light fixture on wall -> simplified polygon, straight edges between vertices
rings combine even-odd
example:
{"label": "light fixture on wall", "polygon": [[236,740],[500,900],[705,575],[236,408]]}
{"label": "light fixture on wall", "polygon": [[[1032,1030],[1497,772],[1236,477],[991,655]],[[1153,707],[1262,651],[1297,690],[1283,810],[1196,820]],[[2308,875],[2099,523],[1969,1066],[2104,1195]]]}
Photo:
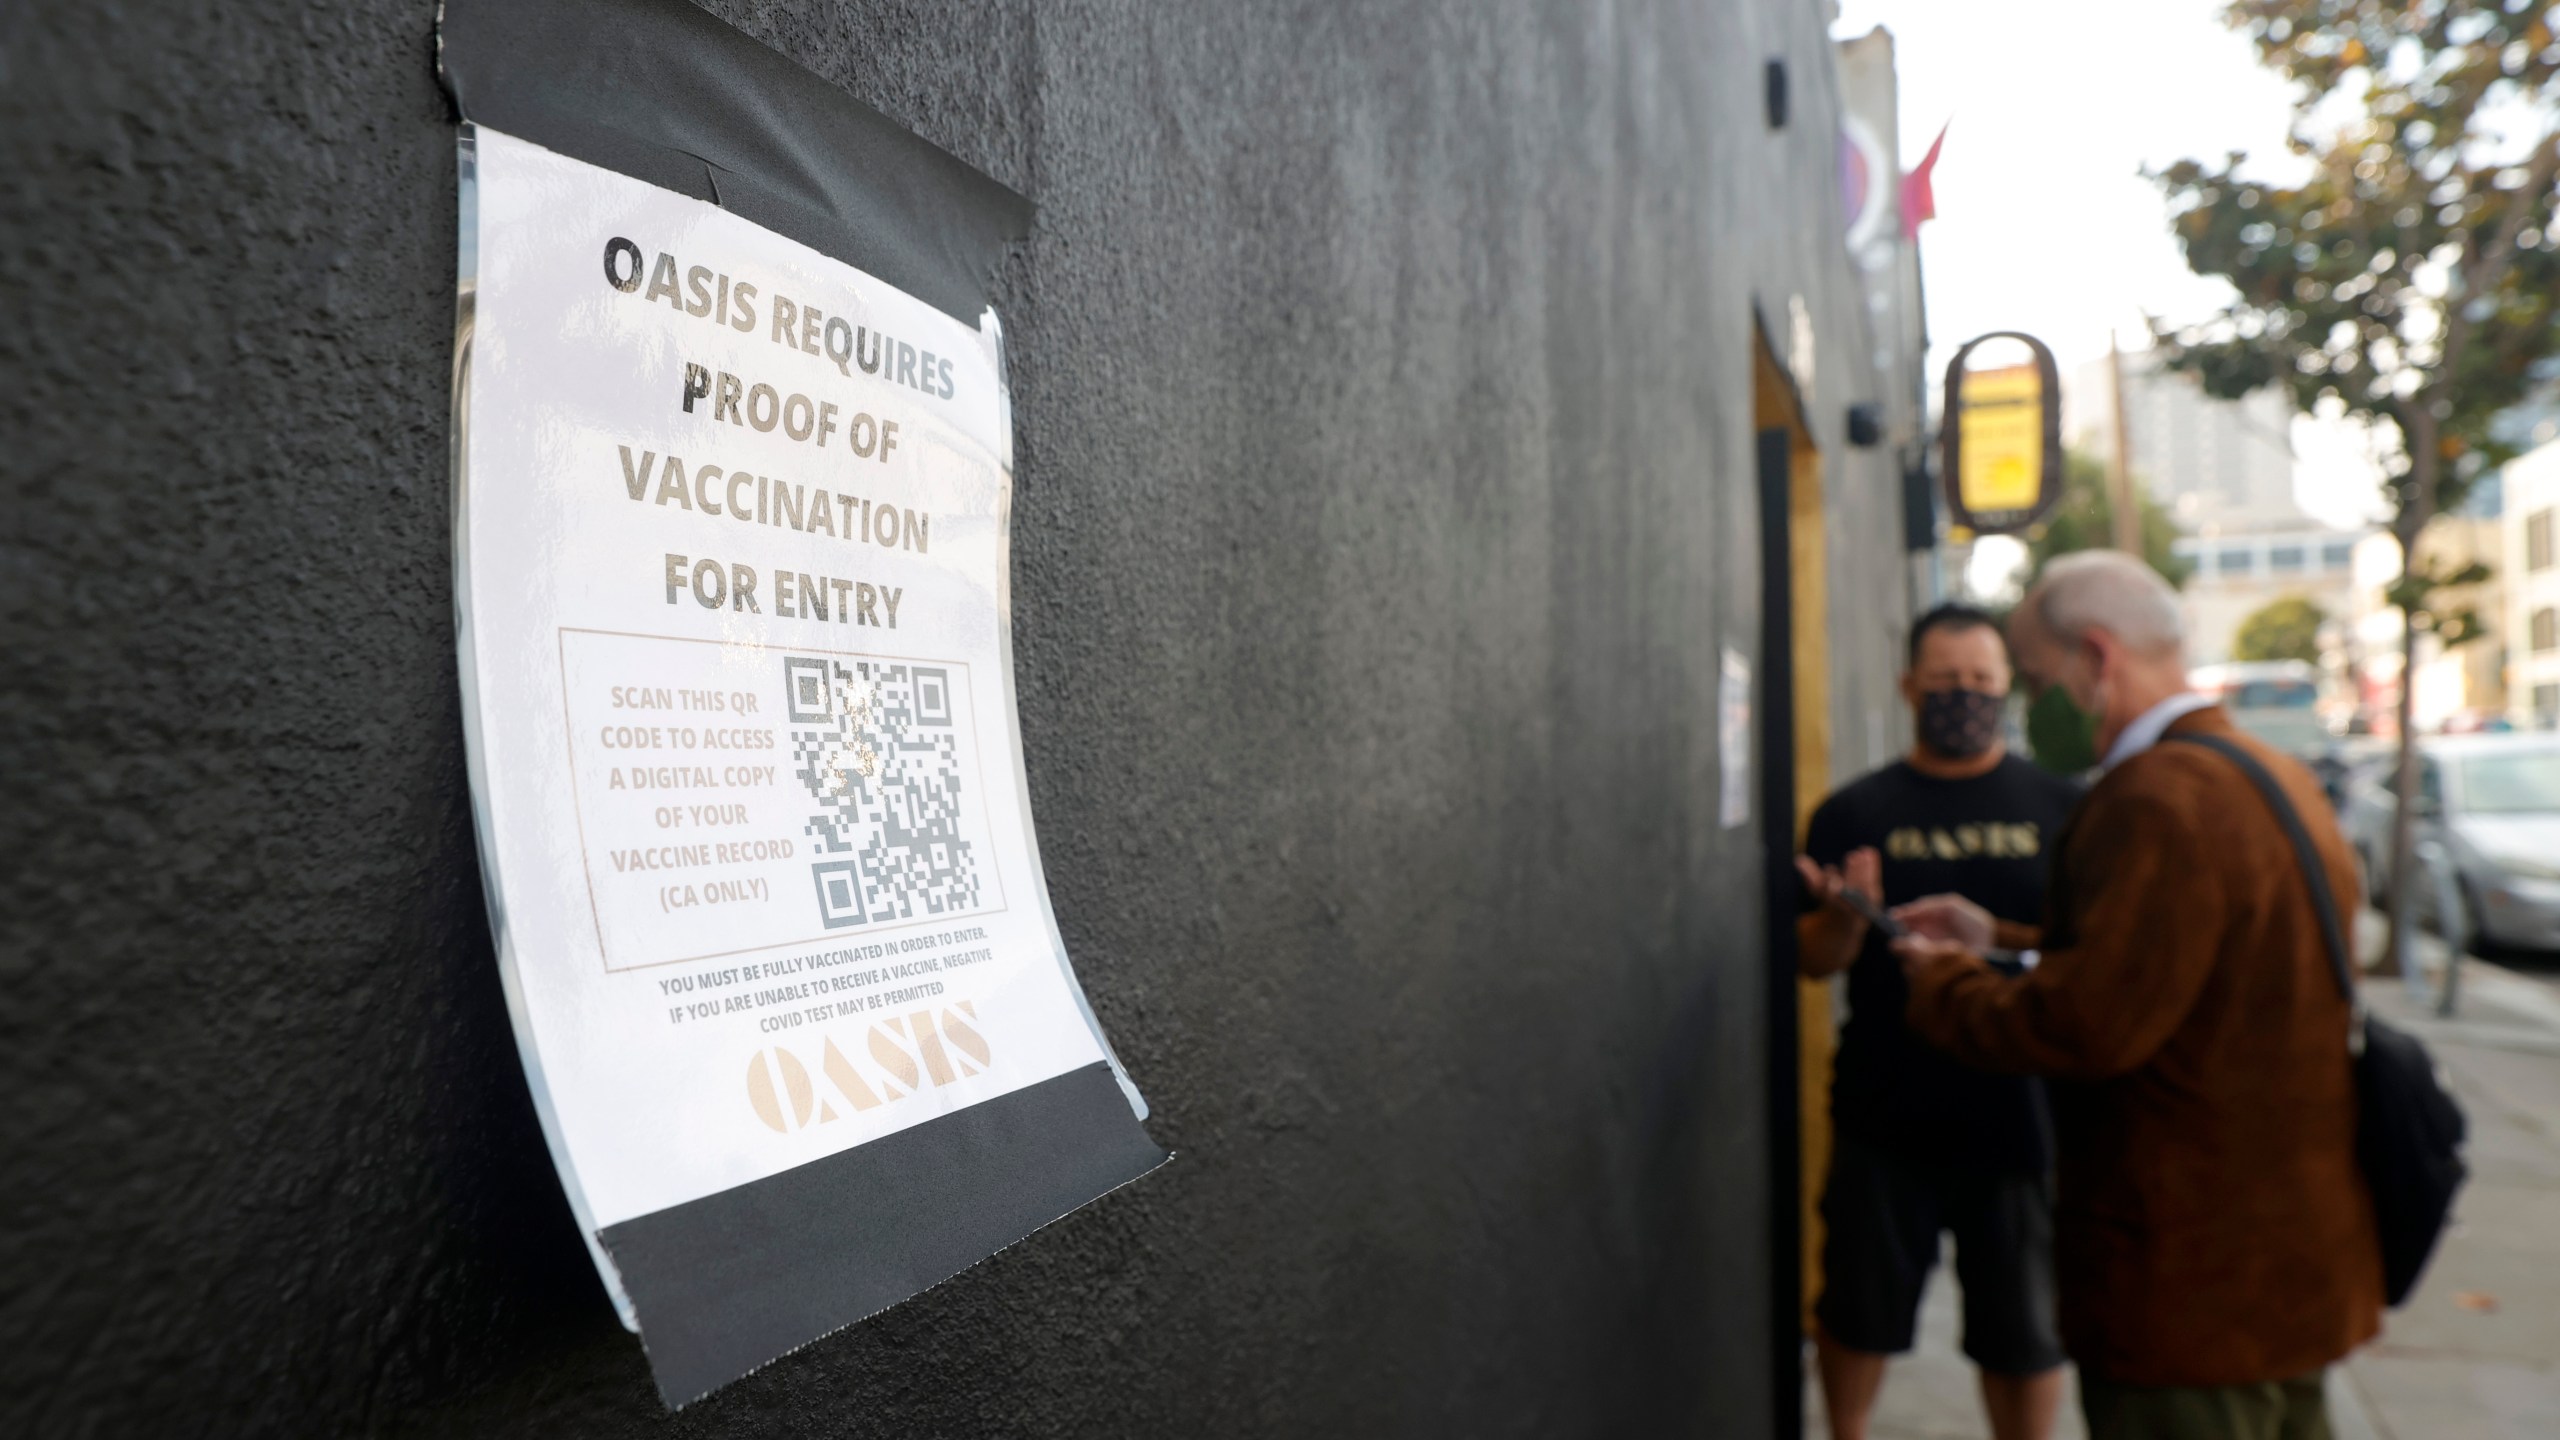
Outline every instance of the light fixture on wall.
{"label": "light fixture on wall", "polygon": [[1846,433],[1850,444],[1857,448],[1873,448],[1882,441],[1884,433],[1884,420],[1881,406],[1873,402],[1859,402],[1849,405],[1846,414]]}

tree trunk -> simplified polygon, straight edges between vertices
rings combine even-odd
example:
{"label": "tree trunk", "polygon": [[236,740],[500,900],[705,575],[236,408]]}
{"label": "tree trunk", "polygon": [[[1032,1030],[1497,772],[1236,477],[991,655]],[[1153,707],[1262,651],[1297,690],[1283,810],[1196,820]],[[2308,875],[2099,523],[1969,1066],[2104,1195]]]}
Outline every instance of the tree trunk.
{"label": "tree trunk", "polygon": [[[2398,975],[2403,939],[2414,919],[2409,912],[2413,890],[2410,879],[2413,862],[2416,809],[2414,805],[2418,773],[2414,715],[2414,684],[2419,632],[2412,616],[2404,609],[2401,648],[2403,664],[2396,709],[2398,735],[2395,762],[2395,798],[2389,851],[2388,888],[2389,933],[2380,968],[2385,975]],[[2413,563],[2414,545],[2404,545],[2404,567]]]}
{"label": "tree trunk", "polygon": [[[2413,606],[2403,606],[2402,665],[2397,702],[2396,781],[2388,876],[2389,935],[2382,961],[2383,974],[2397,974],[2405,936],[2414,941],[2410,914],[2418,774],[2414,705],[2419,632]],[[2402,580],[2418,572],[2420,538],[2433,516],[2439,460],[2437,424],[2424,393],[2413,404],[2405,436],[2411,453],[2411,494],[2404,499],[2399,536],[2403,554]]]}

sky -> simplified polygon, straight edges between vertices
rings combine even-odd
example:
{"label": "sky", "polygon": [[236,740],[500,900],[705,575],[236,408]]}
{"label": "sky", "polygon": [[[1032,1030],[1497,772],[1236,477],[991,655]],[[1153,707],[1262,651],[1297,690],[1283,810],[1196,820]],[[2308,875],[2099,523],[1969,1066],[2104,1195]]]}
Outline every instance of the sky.
{"label": "sky", "polygon": [[[2289,82],[2259,65],[2248,39],[2221,24],[2217,0],[1841,0],[1834,35],[1846,39],[1883,24],[1896,36],[1903,164],[1916,165],[1943,123],[1949,130],[1933,177],[1938,216],[1921,230],[1923,275],[1936,370],[1961,340],[1994,329],[2023,329],[2049,344],[2067,381],[2077,363],[2105,355],[2111,328],[2128,350],[2147,344],[2146,313],[2175,324],[2214,311],[2225,288],[2186,269],[2159,189],[2140,174],[2184,158],[2215,161],[2231,150],[2247,151],[2250,173],[2283,183],[2301,178],[2308,165],[2285,148],[2294,108]],[[2381,512],[2363,433],[2344,422],[2301,417],[2294,424],[2296,498],[2318,518],[2340,525],[2362,524]]]}

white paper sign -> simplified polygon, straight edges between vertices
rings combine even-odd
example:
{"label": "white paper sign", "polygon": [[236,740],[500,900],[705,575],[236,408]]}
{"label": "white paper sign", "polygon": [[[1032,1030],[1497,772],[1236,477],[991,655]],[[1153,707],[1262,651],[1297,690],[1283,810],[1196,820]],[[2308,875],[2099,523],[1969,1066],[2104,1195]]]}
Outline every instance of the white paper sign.
{"label": "white paper sign", "polygon": [[972,329],[849,266],[719,209],[482,128],[476,140],[476,216],[465,215],[470,294],[458,535],[467,720],[509,998],[549,1133],[587,1232],[765,1177],[1106,1058],[1049,912],[1014,727],[1007,596],[1011,418],[993,315]]}
{"label": "white paper sign", "polygon": [[1747,823],[1751,812],[1752,748],[1751,666],[1748,658],[1732,646],[1722,648],[1719,691],[1720,821],[1723,828],[1735,828]]}

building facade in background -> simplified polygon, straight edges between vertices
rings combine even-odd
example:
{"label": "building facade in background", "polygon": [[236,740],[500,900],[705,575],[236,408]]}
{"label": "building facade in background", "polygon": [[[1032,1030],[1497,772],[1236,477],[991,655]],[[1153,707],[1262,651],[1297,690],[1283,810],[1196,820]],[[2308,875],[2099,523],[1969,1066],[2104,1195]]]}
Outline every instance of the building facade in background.
{"label": "building facade in background", "polygon": [[[2424,632],[2418,639],[2413,720],[2420,733],[2484,728],[2507,711],[2508,692],[2502,635],[2506,630],[2501,529],[2497,519],[2469,512],[2441,516],[2428,527],[2418,549],[2423,564],[2448,573],[2478,563],[2491,569],[2486,582],[2439,590],[2431,602],[2444,614],[2470,609],[2484,628],[2477,637],[2450,648]],[[2402,664],[2402,615],[2387,593],[2403,572],[2399,543],[2387,533],[2374,533],[2355,543],[2352,593],[2343,638],[2345,671],[2352,679],[2356,713],[2361,725],[2386,734],[2395,728]]]}
{"label": "building facade in background", "polygon": [[[1873,367],[1881,382],[1876,404],[1882,423],[1881,445],[1891,453],[1905,480],[1900,500],[1913,608],[1920,611],[1943,597],[1949,572],[1940,556],[1938,500],[1930,460],[1930,375],[1924,362],[1927,340],[1917,230],[1928,214],[1907,191],[1913,181],[1903,173],[1895,37],[1879,25],[1863,35],[1841,40],[1836,47],[1842,105],[1840,150],[1844,215],[1850,256],[1863,284]],[[1870,747],[1878,762],[1901,746],[1898,734],[1889,748],[1879,727]]]}
{"label": "building facade in background", "polygon": [[2499,566],[2505,582],[2506,687],[2509,717],[2519,726],[2543,730],[2560,729],[2560,533],[2560,442],[2548,441],[2505,467],[2499,527],[2502,553]]}

